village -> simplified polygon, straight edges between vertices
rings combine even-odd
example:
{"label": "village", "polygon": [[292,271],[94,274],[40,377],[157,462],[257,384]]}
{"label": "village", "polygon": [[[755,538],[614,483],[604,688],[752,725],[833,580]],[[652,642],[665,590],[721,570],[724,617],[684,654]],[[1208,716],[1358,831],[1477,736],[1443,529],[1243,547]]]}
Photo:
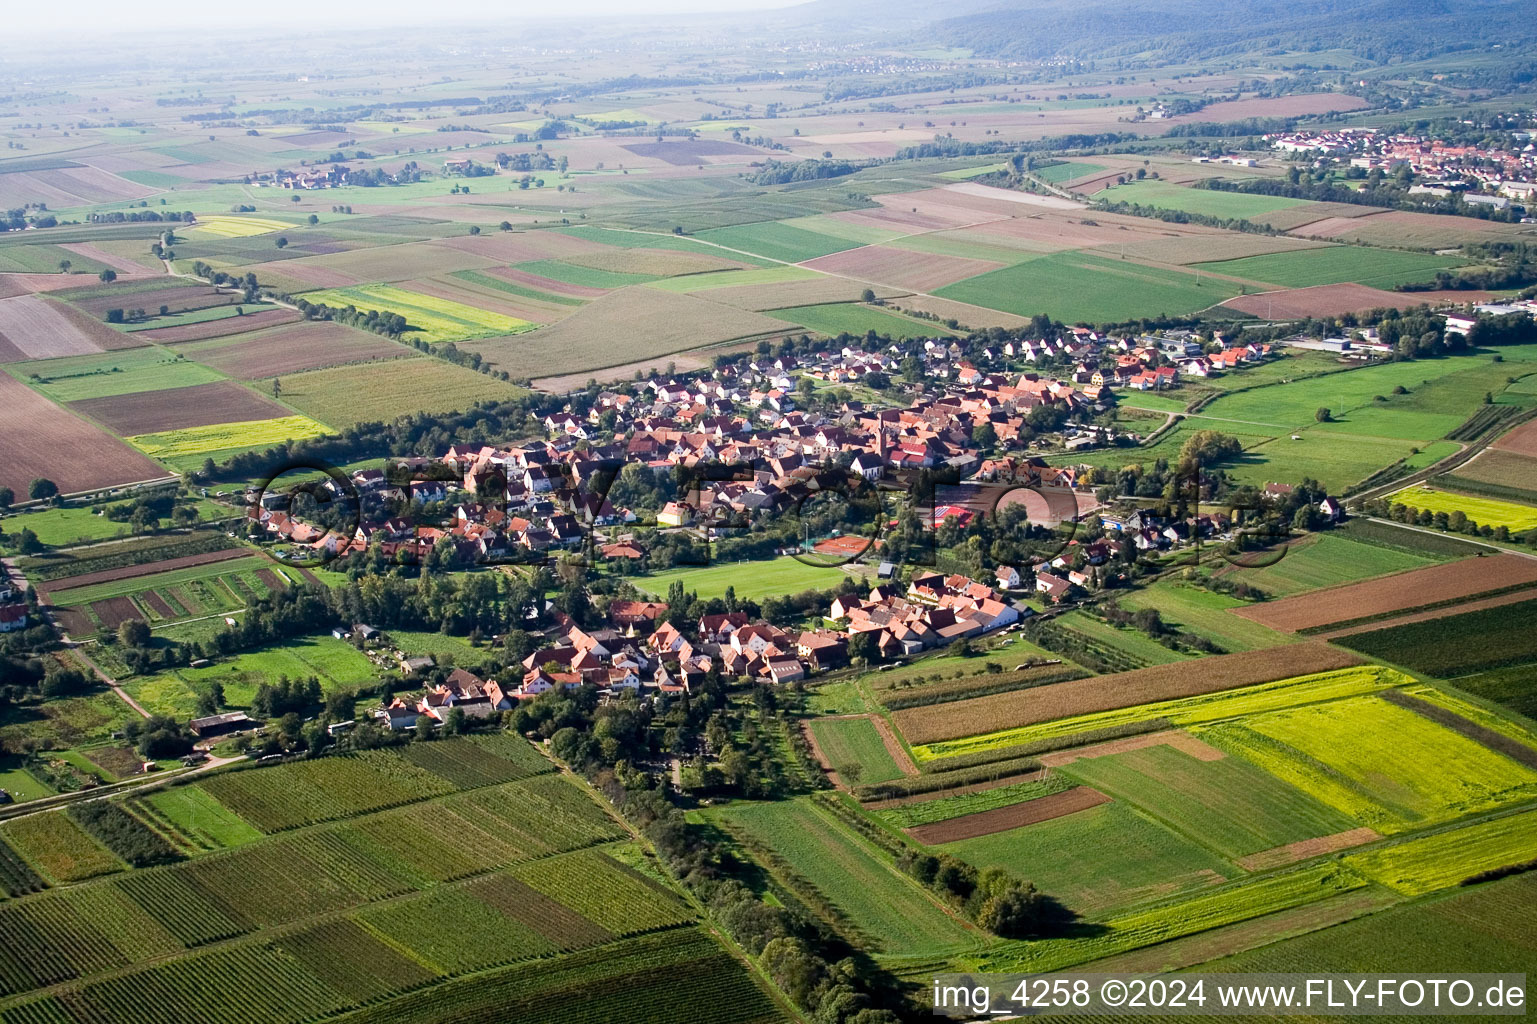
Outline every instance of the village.
{"label": "village", "polygon": [[1508,140],[1503,146],[1457,145],[1417,134],[1390,134],[1371,128],[1339,128],[1324,130],[1298,130],[1264,135],[1264,140],[1278,152],[1346,162],[1362,179],[1373,172],[1392,176],[1404,169],[1422,179],[1408,188],[1410,194],[1445,198],[1458,193],[1469,205],[1481,205],[1494,210],[1506,210],[1515,205],[1530,203],[1537,195],[1537,146],[1532,129],[1505,132]]}
{"label": "village", "polygon": [[[816,400],[818,386],[849,385],[904,372],[899,351],[866,351],[852,345],[805,356],[766,354],[689,377],[667,376],[593,394],[587,408],[548,415],[542,441],[505,446],[450,446],[438,459],[396,459],[385,469],[360,469],[348,477],[359,510],[351,533],[305,518],[277,491],[247,494],[250,534],[294,562],[368,557],[444,567],[505,563],[543,565],[569,560],[643,582],[658,542],[681,535],[701,545],[798,512],[810,495],[869,487],[893,489],[913,504],[929,530],[965,526],[999,508],[999,495],[1027,491],[1045,500],[1028,521],[1037,528],[1084,527],[1060,552],[1033,567],[998,566],[981,577],[898,567],[882,559],[879,532],[849,521],[770,552],[864,564],[866,584],[835,596],[821,613],[794,623],[757,620],[740,611],[706,614],[682,624],[661,600],[613,600],[604,628],[584,628],[556,611],[542,646],[522,659],[517,682],[480,678],[461,668],[437,673],[430,657],[398,660],[406,679],[436,679],[417,695],[395,697],[375,713],[394,730],[496,713],[556,688],[592,684],[604,695],[684,695],[708,676],[783,685],[850,665],[899,662],[933,649],[998,633],[1045,609],[1066,607],[1100,590],[1117,564],[1229,535],[1235,524],[1219,512],[1202,512],[1180,520],[1102,506],[1072,465],[1053,465],[1042,455],[1139,440],[1092,421],[1114,407],[1114,389],[1159,390],[1271,359],[1273,346],[1207,343],[1187,331],[1114,338],[1076,327],[1059,338],[1007,342],[969,358],[944,342],[928,342],[921,363],[921,385],[906,408],[879,408],[851,398],[832,407]],[[369,650],[383,642],[372,626],[356,624],[335,634]],[[984,372],[978,365],[1013,363],[1064,365],[1069,372]],[[929,496],[906,493],[921,473],[944,477]],[[341,502],[348,488],[333,480],[320,489]],[[1322,513],[1335,519],[1344,513],[1336,502]]]}

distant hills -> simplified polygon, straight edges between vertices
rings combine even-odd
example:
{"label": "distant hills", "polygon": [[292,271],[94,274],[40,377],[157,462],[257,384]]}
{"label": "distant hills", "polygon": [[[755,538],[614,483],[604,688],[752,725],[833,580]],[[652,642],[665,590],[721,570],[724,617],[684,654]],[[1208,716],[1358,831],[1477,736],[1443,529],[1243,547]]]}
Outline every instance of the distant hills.
{"label": "distant hills", "polygon": [[872,40],[903,35],[905,44],[966,48],[983,57],[1022,59],[1118,57],[1163,62],[1259,51],[1347,50],[1376,64],[1418,59],[1455,51],[1523,50],[1537,44],[1537,23],[1530,0],[1020,0],[1011,4],[990,0],[960,0],[938,5],[918,0],[819,0],[778,12],[778,20],[803,27],[870,33]]}

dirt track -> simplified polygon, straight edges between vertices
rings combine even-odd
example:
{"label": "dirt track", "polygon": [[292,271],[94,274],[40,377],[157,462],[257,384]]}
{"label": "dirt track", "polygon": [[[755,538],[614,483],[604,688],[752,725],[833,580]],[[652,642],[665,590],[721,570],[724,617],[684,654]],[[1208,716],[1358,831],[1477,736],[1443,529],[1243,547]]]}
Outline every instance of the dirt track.
{"label": "dirt track", "polygon": [[907,834],[924,845],[937,845],[985,836],[1057,818],[1109,802],[1110,797],[1090,787],[1080,786],[1063,792],[990,810],[907,829]]}

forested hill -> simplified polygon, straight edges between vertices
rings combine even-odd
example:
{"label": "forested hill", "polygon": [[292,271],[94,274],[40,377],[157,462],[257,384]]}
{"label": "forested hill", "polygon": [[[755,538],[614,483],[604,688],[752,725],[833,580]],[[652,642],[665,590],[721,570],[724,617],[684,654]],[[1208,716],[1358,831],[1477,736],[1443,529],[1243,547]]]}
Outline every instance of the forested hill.
{"label": "forested hill", "polygon": [[1021,59],[1131,57],[1163,62],[1249,51],[1347,50],[1376,63],[1422,58],[1460,50],[1486,51],[1497,44],[1507,51],[1525,50],[1537,43],[1537,23],[1529,0],[1276,0],[1226,0],[1219,4],[1204,0],[1023,0],[940,20],[924,32],[924,39],[974,51],[979,56]]}

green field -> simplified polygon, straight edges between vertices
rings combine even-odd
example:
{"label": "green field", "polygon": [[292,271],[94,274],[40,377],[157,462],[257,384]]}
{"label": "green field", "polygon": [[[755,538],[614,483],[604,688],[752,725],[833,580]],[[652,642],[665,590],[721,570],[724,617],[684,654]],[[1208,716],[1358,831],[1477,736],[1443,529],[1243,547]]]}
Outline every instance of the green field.
{"label": "green field", "polygon": [[404,336],[409,340],[422,340],[432,343],[517,334],[535,329],[538,324],[451,301],[386,285],[368,285],[308,292],[301,297],[306,301],[338,308],[353,306],[364,311],[373,310],[395,313],[404,317],[408,324]]}
{"label": "green field", "polygon": [[1461,265],[1461,260],[1429,254],[1358,246],[1337,246],[1328,248],[1285,252],[1197,264],[1201,269],[1224,275],[1271,284],[1284,288],[1296,288],[1350,282],[1390,291],[1396,285],[1433,280],[1437,271]]}
{"label": "green field", "polygon": [[1112,802],[1062,817],[982,837],[947,844],[939,848],[981,868],[1000,867],[1031,882],[1093,920],[1131,906],[1200,889],[1241,874],[1237,869],[1216,855],[1121,803]]}
{"label": "green field", "polygon": [[1345,857],[1345,863],[1360,873],[1408,895],[1416,895],[1457,886],[1479,873],[1530,862],[1537,845],[1537,812],[1507,816],[1468,827],[1409,840]]}
{"label": "green field", "polygon": [[329,432],[325,425],[306,416],[293,415],[265,420],[223,423],[135,436],[127,439],[136,447],[151,457],[177,468],[177,459],[199,462],[206,457],[241,450],[264,448],[288,441],[319,437]]}
{"label": "green field", "polygon": [[328,636],[290,640],[261,650],[242,653],[204,668],[179,668],[128,681],[124,686],[133,696],[152,711],[186,717],[195,706],[198,693],[215,682],[222,686],[228,706],[247,709],[260,683],[276,683],[281,676],[300,680],[317,677],[324,692],[372,684],[386,673],[349,644]]}
{"label": "green field", "polygon": [[974,792],[949,796],[939,795],[933,798],[871,812],[876,817],[894,827],[909,828],[1004,807],[1060,792],[1073,787],[1073,780],[1060,773],[1049,773],[1033,781],[1014,783]]}
{"label": "green field", "polygon": [[973,944],[975,935],[943,909],[916,881],[902,874],[882,855],[804,798],[780,802],[736,805],[718,811],[719,820],[782,857],[796,874],[810,883],[845,916],[848,928],[863,937],[870,949],[885,953],[936,955]]}
{"label": "green field", "polygon": [[770,310],[767,314],[776,319],[803,326],[816,333],[831,336],[846,334],[861,336],[872,330],[878,334],[900,340],[944,336],[948,331],[941,325],[929,326],[862,303],[832,303]]}
{"label": "green field", "polygon": [[875,727],[868,718],[830,718],[811,722],[811,730],[817,743],[845,784],[852,785],[886,782],[903,777],[903,772],[885,746]]}
{"label": "green field", "polygon": [[1243,193],[1191,188],[1160,181],[1143,180],[1110,187],[1095,194],[1094,198],[1110,202],[1124,202],[1223,218],[1252,218],[1259,215],[1306,204],[1306,200]]}
{"label": "green field", "polygon": [[1209,969],[1226,972],[1379,972],[1526,971],[1537,955],[1537,932],[1527,926],[1537,908],[1537,874],[1528,874],[1483,885],[1452,890],[1443,897],[1422,900],[1212,962]]}
{"label": "green field", "polygon": [[1537,601],[1527,601],[1455,614],[1342,637],[1341,645],[1421,673],[1450,678],[1491,669],[1502,669],[1537,660]]}
{"label": "green field", "polygon": [[1155,608],[1166,623],[1212,639],[1226,652],[1244,651],[1292,642],[1295,638],[1233,614],[1232,609],[1246,607],[1247,603],[1226,595],[1171,581],[1159,581],[1128,596],[1121,603],[1123,607],[1134,610]]}
{"label": "green field", "polygon": [[236,815],[200,786],[184,785],[155,790],[136,802],[136,811],[154,823],[161,822],[209,850],[231,848],[261,839],[263,834]]}
{"label": "green field", "polygon": [[1190,659],[1191,655],[1169,649],[1135,628],[1119,628],[1097,619],[1080,610],[1073,610],[1053,620],[1056,626],[1086,639],[1094,647],[1107,651],[1111,662],[1134,667],[1171,663]]}
{"label": "green field", "polygon": [[1223,570],[1220,575],[1226,580],[1246,583],[1276,597],[1427,566],[1442,560],[1354,541],[1345,533],[1333,531],[1309,535],[1303,541],[1286,546],[1283,557],[1272,565],[1259,568],[1236,566]]}
{"label": "green field", "polygon": [[638,589],[664,598],[673,580],[681,580],[687,592],[696,592],[702,600],[723,596],[728,587],[734,587],[738,598],[754,600],[812,590],[827,590],[837,585],[844,575],[841,569],[809,565],[792,556],[784,556],[770,560],[745,563],[721,563],[699,567],[680,567],[631,579]]}
{"label": "green field", "polygon": [[223,379],[223,374],[157,347],[7,364],[4,370],[57,401],[64,402],[184,387]]}
{"label": "green field", "polygon": [[453,272],[449,276],[480,287],[542,301],[568,306],[581,306],[585,300],[557,294],[532,288],[501,279],[475,270]]}
{"label": "green field", "polygon": [[695,237],[730,249],[742,251],[772,260],[787,263],[797,263],[857,247],[861,242],[774,221],[763,222],[711,229],[697,232]]}
{"label": "green field", "polygon": [[[24,528],[31,529],[45,545],[60,547],[83,541],[97,541],[126,536],[132,532],[132,525],[126,521],[115,521],[97,513],[104,505],[34,509],[0,521],[0,525],[9,533],[18,533]],[[194,506],[203,521],[237,515],[235,510],[204,500]]]}
{"label": "green field", "polygon": [[712,290],[717,288],[781,283],[791,281],[813,279],[823,276],[814,271],[794,266],[776,265],[771,267],[745,270],[727,270],[684,275],[655,281],[649,286],[663,290],[678,292],[694,292]]}
{"label": "green field", "polygon": [[1040,257],[972,277],[937,290],[935,295],[1024,316],[1046,314],[1068,323],[1118,321],[1141,317],[1187,314],[1222,302],[1240,293],[1238,285],[1222,280],[1079,252],[1062,252]]}
{"label": "green field", "polygon": [[517,263],[515,269],[564,283],[586,287],[614,289],[657,280],[658,276],[648,274],[619,272],[586,267],[554,259]]}
{"label": "green field", "polygon": [[440,413],[466,409],[476,402],[510,398],[522,393],[516,386],[470,369],[430,358],[413,358],[353,366],[340,366],[281,377],[283,402],[339,428],[367,421],[389,422],[403,415],[421,412]]}
{"label": "green field", "polygon": [[1235,756],[1207,762],[1171,746],[1159,745],[1113,755],[1078,759],[1060,770],[1117,799],[1131,803],[1144,814],[1168,825],[1172,830],[1225,857],[1238,858],[1310,838],[1343,832],[1356,826],[1351,819]]}
{"label": "green field", "polygon": [[1166,718],[1174,725],[1194,725],[1363,695],[1410,682],[1411,678],[1397,671],[1376,666],[1361,666],[1294,677],[1263,684],[1057,719],[1027,726],[912,747],[919,761],[1001,748]]}
{"label": "green field", "polygon": [[1194,895],[1187,899],[1119,915],[1104,922],[1104,929],[1049,942],[1008,944],[967,966],[986,971],[1049,971],[1241,922],[1258,919],[1276,912],[1315,903],[1365,886],[1364,879],[1336,865],[1327,864],[1284,874],[1268,876]]}
{"label": "green field", "polygon": [[1422,716],[1370,695],[1323,704],[1284,709],[1200,731],[1200,735],[1231,753],[1239,754],[1278,778],[1287,781],[1358,822],[1384,833],[1400,832],[1504,806],[1537,796],[1537,773]]}
{"label": "green field", "polygon": [[1393,503],[1433,512],[1463,512],[1469,520],[1492,527],[1505,526],[1516,532],[1527,530],[1537,526],[1537,508],[1496,499],[1477,497],[1433,488],[1425,484],[1418,484],[1392,494],[1390,499]]}
{"label": "green field", "polygon": [[169,571],[50,592],[51,603],[59,607],[76,607],[90,602],[131,595],[163,587],[169,587],[263,569],[275,569],[275,563],[262,556],[250,555],[245,557],[176,569]]}
{"label": "green field", "polygon": [[1049,183],[1056,184],[1104,171],[1104,166],[1091,163],[1076,161],[1067,161],[1033,169],[1031,173]]}

